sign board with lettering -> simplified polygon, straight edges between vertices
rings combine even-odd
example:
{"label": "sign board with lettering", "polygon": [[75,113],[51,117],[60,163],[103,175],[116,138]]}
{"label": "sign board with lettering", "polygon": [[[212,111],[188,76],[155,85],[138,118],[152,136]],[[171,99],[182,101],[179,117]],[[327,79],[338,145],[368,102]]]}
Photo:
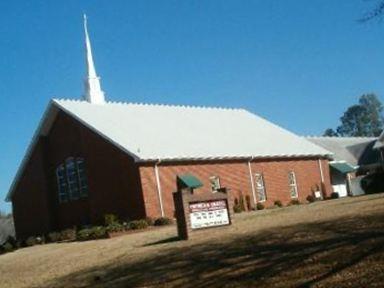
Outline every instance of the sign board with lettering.
{"label": "sign board with lettering", "polygon": [[206,228],[216,226],[230,225],[227,203],[228,202],[224,199],[220,200],[215,200],[200,202],[189,203],[189,206],[191,229],[195,229]]}
{"label": "sign board with lettering", "polygon": [[181,239],[188,239],[193,235],[201,235],[205,233],[203,228],[211,228],[230,225],[232,224],[232,209],[229,208],[233,206],[232,198],[229,195],[228,190],[224,188],[219,191],[205,190],[201,189],[197,194],[194,190],[202,186],[201,182],[194,176],[190,174],[177,176],[177,184],[178,190],[173,193],[178,234]]}

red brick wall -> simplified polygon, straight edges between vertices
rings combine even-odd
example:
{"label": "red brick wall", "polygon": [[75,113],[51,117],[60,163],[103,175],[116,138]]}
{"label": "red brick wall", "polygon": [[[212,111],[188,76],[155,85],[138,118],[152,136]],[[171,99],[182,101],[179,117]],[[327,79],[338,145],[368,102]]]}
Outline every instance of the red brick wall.
{"label": "red brick wall", "polygon": [[[98,224],[102,221],[105,213],[114,213],[123,219],[127,218],[134,219],[147,217],[157,217],[161,215],[154,168],[154,163],[136,164],[132,158],[74,119],[61,111],[56,119],[48,136],[40,139],[15,190],[12,200],[17,235],[22,238],[85,223]],[[176,189],[176,174],[191,173],[203,181],[205,190],[210,189],[209,176],[220,176],[221,186],[229,188],[232,197],[249,196],[253,204],[248,165],[246,161],[211,161],[197,162],[187,162],[162,163],[158,166],[165,214],[172,218],[174,214],[174,208],[172,194]],[[311,187],[320,183],[320,173],[317,159],[275,159],[252,161],[252,173],[263,172],[267,197],[266,205],[272,205],[274,200],[280,200],[286,203],[290,201],[288,185],[288,170],[296,171],[299,198],[302,202],[311,192]],[[89,197],[85,199],[59,204],[55,168],[71,156],[84,158],[89,187]],[[328,160],[322,160],[327,194],[330,190]]]}
{"label": "red brick wall", "polygon": [[16,193],[14,193],[12,200],[13,215],[16,233],[17,238],[25,238],[34,234],[42,234],[48,232],[50,229],[52,219],[50,215],[50,209],[47,196],[48,194],[45,171],[44,167],[45,163],[43,155],[44,147],[44,140],[43,138],[38,141],[35,149],[32,154],[29,162],[27,163],[25,171],[21,176],[16,188]]}
{"label": "red brick wall", "polygon": [[[58,227],[62,228],[66,226],[75,225],[83,222],[98,223],[102,222],[104,214],[112,213],[118,215],[121,219],[132,218],[140,218],[144,213],[144,208],[142,204],[142,199],[138,174],[138,168],[131,157],[107,141],[72,118],[62,112],[57,119],[48,137],[51,150],[50,152],[51,172],[69,156],[76,156],[84,158],[89,186],[89,198],[84,201],[80,200],[58,205]],[[51,189],[57,196],[57,187],[56,183]],[[54,173],[51,177],[55,178]]]}
{"label": "red brick wall", "polygon": [[[44,148],[41,143],[36,147],[16,188],[12,200],[16,229],[19,237],[24,238],[31,235],[36,235],[55,230],[60,230],[75,225],[79,225],[87,223],[96,224],[102,223],[104,214],[109,213],[117,214],[122,219],[134,219],[141,218],[145,215],[142,195],[140,187],[140,180],[138,168],[131,157],[114,146],[86,127],[63,112],[60,112],[56,119],[48,136],[44,138]],[[55,170],[67,157],[84,157],[89,188],[89,198],[63,203],[58,203],[58,191]]]}
{"label": "red brick wall", "polygon": [[[298,199],[302,202],[305,202],[308,195],[313,195],[312,190],[314,190],[316,184],[321,188],[321,178],[318,160],[309,160],[301,159],[287,160],[280,159],[282,160],[271,160],[266,162],[260,161],[254,161],[252,164],[252,173],[262,173],[264,178],[264,182],[267,199],[264,204],[268,206],[273,205],[275,200],[279,200],[285,203],[289,203],[292,199],[289,192],[288,179],[288,175],[289,171],[294,171],[296,178],[298,195]],[[322,166],[326,190],[324,196],[328,195],[331,190],[328,164],[326,160],[322,160]]]}
{"label": "red brick wall", "polygon": [[[176,175],[180,174],[189,173],[193,174],[203,182],[204,186],[201,191],[210,190],[209,176],[220,176],[221,186],[229,188],[232,197],[249,196],[253,206],[253,199],[248,164],[246,161],[230,161],[214,162],[210,162],[168,163],[162,163],[158,165],[162,195],[163,205],[166,216],[173,217],[174,213],[174,208],[172,194],[176,189]],[[299,200],[304,202],[307,196],[312,194],[311,188],[316,184],[320,185],[321,179],[318,161],[317,159],[281,159],[277,160],[254,160],[251,165],[253,174],[263,172],[267,198],[265,205],[273,205],[274,200],[280,200],[286,204],[291,201],[288,182],[288,171],[294,171],[297,179]],[[144,165],[140,167],[140,174],[147,216],[158,217],[160,213],[159,199],[154,169],[154,164],[150,165]],[[331,191],[329,178],[328,161],[322,159],[325,185],[327,189],[326,194]]]}

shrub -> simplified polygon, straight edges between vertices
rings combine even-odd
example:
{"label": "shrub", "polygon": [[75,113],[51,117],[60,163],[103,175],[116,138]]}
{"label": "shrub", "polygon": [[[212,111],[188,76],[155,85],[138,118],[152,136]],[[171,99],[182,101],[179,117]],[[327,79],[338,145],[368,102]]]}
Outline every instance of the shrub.
{"label": "shrub", "polygon": [[245,211],[245,202],[244,197],[242,194],[239,198],[239,204],[241,208],[242,211]]}
{"label": "shrub", "polygon": [[233,207],[234,213],[240,213],[244,210],[242,210],[240,205],[239,204],[235,204]]}
{"label": "shrub", "polygon": [[99,226],[94,226],[94,227],[82,229],[78,231],[77,236],[77,240],[82,241],[100,239],[102,239],[107,237],[107,232],[105,227]]}
{"label": "shrub", "polygon": [[109,225],[112,224],[120,222],[118,221],[118,217],[114,214],[105,214],[104,217],[104,222],[107,227]]}
{"label": "shrub", "polygon": [[25,244],[28,246],[33,246],[38,244],[42,244],[44,242],[42,237],[31,236],[26,239]]}
{"label": "shrub", "polygon": [[107,232],[119,232],[125,230],[125,229],[124,225],[116,222],[114,223],[109,224],[106,228]]}
{"label": "shrub", "polygon": [[257,203],[256,205],[256,209],[258,210],[262,210],[266,207],[261,203]]}
{"label": "shrub", "polygon": [[332,192],[330,196],[331,199],[338,199],[339,198],[339,194],[336,192]]}
{"label": "shrub", "polygon": [[290,201],[290,205],[300,205],[300,201],[297,199],[293,199]]}
{"label": "shrub", "polygon": [[60,240],[63,241],[72,241],[76,239],[76,230],[73,228],[68,228],[70,229],[66,229],[60,232]]}
{"label": "shrub", "polygon": [[309,203],[312,203],[316,201],[316,198],[312,195],[308,195],[306,199]]}
{"label": "shrub", "polygon": [[234,200],[234,204],[233,208],[235,213],[240,213],[244,211],[245,211],[245,206],[243,194],[242,196],[241,194],[239,198],[235,198]]}
{"label": "shrub", "polygon": [[50,242],[56,242],[60,241],[61,237],[61,234],[58,232],[50,232],[49,234],[48,232],[48,237],[47,237]]}
{"label": "shrub", "polygon": [[82,241],[90,240],[91,238],[91,228],[84,228],[86,229],[82,229],[77,232],[77,240]]}
{"label": "shrub", "polygon": [[11,243],[10,244],[14,247],[18,247],[18,243],[16,239],[12,236],[10,236],[12,235],[8,236],[5,242]]}
{"label": "shrub", "polygon": [[3,244],[2,248],[3,248],[4,253],[7,253],[12,251],[16,248],[9,242],[5,242],[7,243]]}
{"label": "shrub", "polygon": [[155,222],[153,218],[149,217],[146,217],[145,220],[147,222],[148,226],[153,226]]}
{"label": "shrub", "polygon": [[159,217],[161,218],[157,218],[154,222],[155,227],[156,226],[160,226],[169,225],[173,223],[173,220],[169,218],[165,217]]}
{"label": "shrub", "polygon": [[107,232],[105,227],[100,226],[96,226],[91,229],[92,231],[91,236],[92,234],[93,239],[102,239],[107,237]]}
{"label": "shrub", "polygon": [[122,225],[124,228],[124,229],[128,230],[129,229],[128,224],[129,226],[129,222],[123,222]]}
{"label": "shrub", "polygon": [[275,202],[274,200],[274,205],[278,207],[283,207],[283,205],[281,201],[280,200],[276,200]]}
{"label": "shrub", "polygon": [[135,220],[128,223],[128,228],[133,230],[144,229],[148,227],[148,226],[147,222],[143,219],[139,220]]}
{"label": "shrub", "polygon": [[245,199],[246,201],[247,210],[250,211],[252,210],[251,199],[249,195],[246,195]]}

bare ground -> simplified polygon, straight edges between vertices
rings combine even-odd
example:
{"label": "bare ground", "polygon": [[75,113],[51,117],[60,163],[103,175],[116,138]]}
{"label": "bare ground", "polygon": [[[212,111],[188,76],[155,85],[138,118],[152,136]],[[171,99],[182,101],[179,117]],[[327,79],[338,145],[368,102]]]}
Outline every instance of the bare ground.
{"label": "bare ground", "polygon": [[206,230],[199,237],[186,241],[178,241],[176,235],[176,227],[172,226],[109,239],[85,242],[51,244],[26,248],[0,256],[0,287],[201,287],[384,287],[384,194],[359,197],[326,201],[305,205],[240,214],[235,217],[233,226]]}

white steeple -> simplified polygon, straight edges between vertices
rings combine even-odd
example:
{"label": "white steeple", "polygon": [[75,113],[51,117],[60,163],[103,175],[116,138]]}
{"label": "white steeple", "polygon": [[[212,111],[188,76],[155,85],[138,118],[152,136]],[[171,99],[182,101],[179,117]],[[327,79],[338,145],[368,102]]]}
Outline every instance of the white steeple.
{"label": "white steeple", "polygon": [[100,78],[97,76],[92,55],[92,51],[87,28],[87,18],[84,13],[84,27],[85,35],[86,57],[86,66],[87,70],[86,77],[84,81],[84,86],[85,90],[84,93],[84,99],[89,102],[93,104],[101,104],[105,103],[104,93],[101,89]]}

